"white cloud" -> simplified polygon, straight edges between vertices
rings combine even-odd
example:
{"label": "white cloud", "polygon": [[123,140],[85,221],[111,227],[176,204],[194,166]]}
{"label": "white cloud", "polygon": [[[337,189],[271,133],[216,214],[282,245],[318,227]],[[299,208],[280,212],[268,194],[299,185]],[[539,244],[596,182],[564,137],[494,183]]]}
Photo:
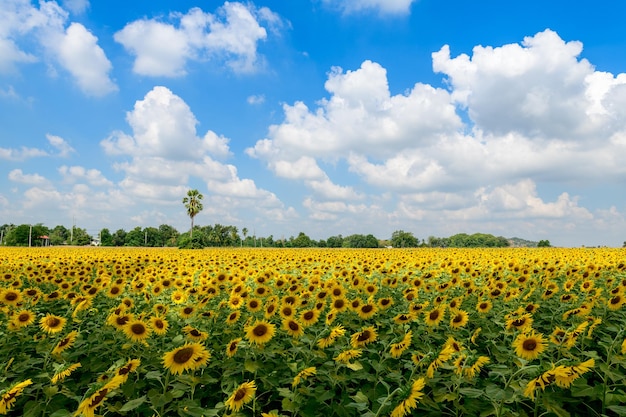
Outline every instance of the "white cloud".
{"label": "white cloud", "polygon": [[81,14],[85,12],[90,6],[90,4],[89,0],[63,0],[62,2],[66,9],[70,10],[73,13],[77,14]]}
{"label": "white cloud", "polygon": [[34,185],[45,185],[50,182],[44,177],[38,174],[24,174],[21,169],[15,169],[10,171],[8,175],[9,180],[19,183],[23,184]]}
{"label": "white cloud", "polygon": [[182,198],[186,193],[193,178],[205,181],[206,190],[199,190],[205,194],[205,209],[200,216],[217,216],[239,221],[238,210],[265,213],[271,212],[280,218],[288,218],[292,208],[285,208],[275,194],[257,187],[253,180],[239,177],[237,169],[234,165],[221,162],[217,159],[231,156],[228,139],[209,130],[201,139],[196,132],[197,120],[185,101],[166,88],[157,86],[135,103],[134,109],[127,114],[127,120],[132,129],[132,135],[121,132],[115,132],[100,143],[107,155],[129,157],[130,160],[116,162],[113,167],[125,176],[118,185],[124,195],[130,196],[139,202],[147,202],[161,206],[179,206]]}
{"label": "white cloud", "polygon": [[104,176],[101,171],[94,169],[87,169],[81,166],[69,166],[64,165],[58,168],[59,173],[63,176],[65,181],[72,183],[82,181],[87,181],[91,185],[97,187],[108,187],[113,186],[113,183]]}
{"label": "white cloud", "polygon": [[139,100],[135,103],[134,110],[128,113],[126,118],[133,131],[132,137],[121,132],[115,132],[101,143],[106,153],[113,155],[127,155],[147,157],[159,157],[171,160],[200,160],[207,151],[214,156],[225,157],[229,155],[228,143],[227,139],[209,130],[202,139],[197,136],[196,130],[197,120],[186,103],[178,96],[165,87],[157,86],[147,93],[143,100]]}
{"label": "white cloud", "polygon": [[59,63],[73,75],[82,91],[92,96],[102,96],[118,90],[117,86],[109,77],[112,66],[102,49],[97,44],[98,39],[94,36],[80,23],[71,23],[64,33],[52,37],[46,43],[49,49],[54,51]]}
{"label": "white cloud", "polygon": [[46,138],[51,146],[57,151],[55,152],[47,151],[43,149],[27,147],[23,146],[19,148],[0,148],[0,159],[16,161],[21,161],[32,158],[39,157],[60,157],[65,158],[75,151],[63,138],[53,135],[47,134]]}
{"label": "white cloud", "polygon": [[265,96],[261,94],[262,95],[252,95],[247,98],[247,103],[251,105],[256,105],[263,104],[265,101]]}
{"label": "white cloud", "polygon": [[271,30],[279,27],[281,19],[267,8],[256,9],[252,4],[245,5],[238,2],[226,2],[213,14],[204,12],[199,8],[192,8],[187,14],[175,13],[170,16],[171,23],[163,22],[153,19],[138,20],[130,23],[114,35],[115,40],[120,43],[132,54],[136,57],[133,68],[135,72],[142,75],[175,77],[186,74],[185,66],[188,60],[202,60],[213,59],[222,61],[235,72],[242,73],[254,72],[264,64],[257,52],[258,43],[267,39],[267,31],[261,24],[265,23]]}
{"label": "white cloud", "polygon": [[348,14],[371,10],[379,12],[381,14],[406,14],[410,13],[410,5],[417,0],[323,0],[323,2],[342,11],[343,13]]}
{"label": "white cloud", "polygon": [[[81,90],[87,94],[95,96],[102,96],[118,89],[109,76],[111,64],[97,43],[97,38],[80,23],[72,23],[65,29],[69,16],[68,12],[53,1],[41,1],[38,9],[27,0],[4,0],[0,17],[0,72],[13,71],[17,69],[16,64],[35,62],[41,58],[35,55],[38,51],[34,46],[32,51],[21,51],[15,40],[35,38],[46,52],[45,58],[51,58],[73,76]],[[84,1],[77,0],[69,2],[75,11],[88,4]]]}

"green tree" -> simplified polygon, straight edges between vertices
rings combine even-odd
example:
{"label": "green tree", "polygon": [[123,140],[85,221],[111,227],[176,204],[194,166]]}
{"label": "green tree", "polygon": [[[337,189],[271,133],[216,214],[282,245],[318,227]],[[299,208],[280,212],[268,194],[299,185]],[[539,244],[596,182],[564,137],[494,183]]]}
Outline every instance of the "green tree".
{"label": "green tree", "polygon": [[298,236],[291,242],[291,246],[300,248],[307,247],[314,247],[315,243],[311,240],[312,239],[303,232],[300,232]]}
{"label": "green tree", "polygon": [[183,198],[182,202],[187,210],[187,213],[191,220],[190,236],[193,240],[194,217],[203,210],[203,206],[201,202],[203,195],[196,189],[192,189],[187,192],[187,196]]}
{"label": "green tree", "polygon": [[161,236],[162,241],[164,245],[169,247],[173,247],[177,245],[177,241],[180,234],[174,227],[169,225],[164,224],[159,226],[159,232]]}
{"label": "green tree", "polygon": [[144,245],[144,233],[141,227],[137,226],[126,234],[125,239],[124,246],[132,246],[136,247]]}
{"label": "green tree", "polygon": [[112,246],[114,245],[113,240],[113,236],[110,232],[108,228],[103,228],[100,232],[100,244],[103,246]]}
{"label": "green tree", "polygon": [[117,247],[122,246],[124,246],[126,242],[126,238],[127,232],[123,229],[119,229],[113,234],[112,239],[113,245]]}
{"label": "green tree", "polygon": [[50,245],[60,245],[68,243],[70,235],[70,231],[66,227],[62,225],[57,225],[51,230],[49,235],[50,239]]}
{"label": "green tree", "polygon": [[391,239],[391,243],[394,248],[417,247],[419,246],[419,240],[411,232],[407,232],[402,230],[397,230],[392,233]]}
{"label": "green tree", "polygon": [[10,229],[5,240],[7,246],[42,246],[43,243],[39,236],[49,235],[49,229],[41,224],[31,225],[27,224],[23,224]]}
{"label": "green tree", "polygon": [[241,229],[244,238],[241,244],[242,244],[243,247],[243,241],[245,241],[247,237],[248,233],[248,230],[245,226],[243,229],[242,227],[242,231]]}
{"label": "green tree", "polygon": [[343,246],[343,241],[344,239],[341,234],[338,235],[329,237],[326,241],[326,246],[330,248],[339,248]]}
{"label": "green tree", "polygon": [[548,240],[540,240],[537,245],[537,247],[551,247],[550,241]]}

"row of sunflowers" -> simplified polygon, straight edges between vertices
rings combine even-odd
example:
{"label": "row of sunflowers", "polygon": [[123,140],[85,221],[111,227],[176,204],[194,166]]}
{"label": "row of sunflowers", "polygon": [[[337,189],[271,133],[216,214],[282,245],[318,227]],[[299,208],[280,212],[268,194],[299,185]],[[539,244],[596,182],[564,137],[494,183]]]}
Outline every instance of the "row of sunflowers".
{"label": "row of sunflowers", "polygon": [[0,248],[0,414],[27,416],[215,416],[238,415],[271,416],[402,416],[415,414],[437,416],[626,415],[626,386],[623,381],[626,364],[626,249],[477,249],[349,250],[209,249],[204,250],[83,248]]}

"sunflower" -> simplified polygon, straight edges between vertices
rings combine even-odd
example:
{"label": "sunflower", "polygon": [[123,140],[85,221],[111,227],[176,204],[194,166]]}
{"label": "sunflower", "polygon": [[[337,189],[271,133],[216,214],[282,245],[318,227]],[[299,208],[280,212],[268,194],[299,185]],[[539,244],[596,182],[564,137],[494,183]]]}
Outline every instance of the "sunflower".
{"label": "sunflower", "polygon": [[28,310],[21,310],[16,313],[13,318],[12,323],[15,327],[17,329],[31,325],[35,320],[35,314]]}
{"label": "sunflower", "polygon": [[429,326],[434,327],[438,326],[441,321],[443,320],[445,312],[444,307],[438,306],[429,311],[425,312],[425,323]]}
{"label": "sunflower", "polygon": [[126,325],[134,319],[133,315],[122,310],[120,310],[118,315],[116,312],[109,315],[106,322],[119,330],[123,330]]}
{"label": "sunflower", "polygon": [[621,294],[616,294],[608,300],[607,305],[609,309],[614,311],[619,310],[625,303],[626,305],[626,298]]}
{"label": "sunflower", "polygon": [[208,337],[208,333],[204,332],[193,327],[189,325],[185,325],[182,329],[186,336],[193,341],[199,342],[202,341],[206,340]]}
{"label": "sunflower", "polygon": [[425,394],[421,391],[425,388],[425,378],[419,378],[412,383],[409,390],[404,394],[405,398],[395,407],[390,416],[391,417],[402,417],[410,413],[414,409],[416,408],[419,401],[423,396]]}
{"label": "sunflower", "polygon": [[22,300],[22,295],[20,291],[12,289],[1,291],[0,296],[0,301],[9,306],[15,306],[19,304]]}
{"label": "sunflower", "polygon": [[263,307],[262,301],[260,299],[256,298],[249,298],[246,302],[246,307],[249,312],[255,312],[260,311]]}
{"label": "sunflower", "polygon": [[234,310],[236,311],[232,311],[228,316],[226,320],[226,324],[230,326],[237,322],[241,315],[241,314],[240,310]]}
{"label": "sunflower", "polygon": [[530,328],[533,322],[533,319],[530,314],[524,314],[518,317],[512,317],[508,319],[506,325],[506,329],[509,330],[513,329],[522,331],[527,328]]}
{"label": "sunflower", "polygon": [[96,409],[101,405],[102,405],[107,395],[108,394],[118,388],[123,382],[123,378],[119,377],[115,377],[105,383],[102,387],[98,389],[91,395],[80,403],[77,410],[74,414],[75,417],[81,415],[87,417],[94,417]]}
{"label": "sunflower", "polygon": [[141,363],[140,359],[132,359],[127,361],[127,363],[118,369],[116,370],[115,374],[116,376],[120,376],[124,379],[124,383],[128,378],[128,374],[132,372],[136,372],[137,368],[139,367]]}
{"label": "sunflower", "polygon": [[228,344],[226,350],[226,354],[228,357],[232,357],[236,354],[238,347],[239,344],[242,340],[242,338],[238,338],[231,340]]}
{"label": "sunflower", "polygon": [[137,319],[130,321],[122,329],[124,333],[130,340],[134,342],[138,342],[143,341],[149,337],[151,332],[151,328],[144,321]]}
{"label": "sunflower", "polygon": [[157,316],[154,316],[150,318],[150,326],[153,332],[158,335],[161,336],[167,333],[167,329],[169,325],[168,321],[165,318]]}
{"label": "sunflower", "polygon": [[302,381],[316,374],[317,372],[317,368],[315,367],[308,367],[299,372],[294,378],[292,382],[292,388],[294,388],[299,385]]}
{"label": "sunflower", "polygon": [[0,414],[6,414],[16,402],[16,398],[21,395],[24,389],[28,386],[32,384],[31,378],[26,380],[18,383],[5,390],[3,393],[0,393]]}
{"label": "sunflower", "polygon": [[382,310],[384,310],[392,306],[394,303],[393,299],[389,297],[382,297],[384,298],[380,298],[377,302],[378,307]]}
{"label": "sunflower", "polygon": [[465,375],[468,379],[472,379],[478,374],[479,374],[484,366],[485,365],[490,362],[490,358],[485,356],[479,356],[479,358],[470,366],[464,369],[464,373]]}
{"label": "sunflower", "polygon": [[60,354],[71,347],[75,341],[77,337],[78,333],[79,332],[75,330],[71,332],[64,338],[57,343],[52,352],[53,355],[58,355]]}
{"label": "sunflower", "polygon": [[254,381],[251,381],[243,383],[236,388],[228,399],[225,403],[227,409],[233,410],[235,412],[239,411],[245,404],[253,400],[257,389]]}
{"label": "sunflower", "polygon": [[106,294],[108,298],[115,298],[123,294],[124,289],[123,286],[117,285],[115,284],[110,287],[109,288]]}
{"label": "sunflower", "polygon": [[185,371],[198,369],[206,364],[211,356],[203,345],[193,342],[195,343],[187,343],[164,354],[162,360],[165,368],[174,374],[181,374]]}
{"label": "sunflower", "polygon": [[302,325],[298,321],[288,318],[290,319],[284,319],[282,323],[282,328],[291,336],[295,338],[299,338],[304,334],[304,330]]}
{"label": "sunflower", "polygon": [[279,310],[279,314],[283,320],[284,319],[285,319],[293,317],[295,315],[296,311],[292,305],[286,304],[287,305],[282,305]]}
{"label": "sunflower", "polygon": [[399,358],[402,354],[405,351],[409,348],[412,342],[412,337],[413,333],[410,329],[405,335],[401,341],[397,343],[392,343],[390,347],[390,353],[393,358]]}
{"label": "sunflower", "polygon": [[411,322],[414,318],[413,314],[407,313],[400,313],[393,318],[393,321],[397,324],[403,324]]}
{"label": "sunflower", "polygon": [[246,336],[249,341],[257,345],[262,346],[271,340],[274,335],[275,331],[275,326],[267,321],[256,321],[254,324],[246,327]]}
{"label": "sunflower", "polygon": [[469,315],[466,311],[462,310],[458,310],[451,319],[450,322],[450,326],[454,329],[458,329],[465,326],[468,322],[469,320]]}
{"label": "sunflower", "polygon": [[349,363],[350,360],[358,358],[362,355],[362,350],[360,349],[350,349],[343,351],[337,355],[334,359],[336,362],[343,363]]}
{"label": "sunflower", "polygon": [[368,302],[368,303],[360,305],[356,312],[361,320],[366,320],[373,317],[376,313],[378,309],[375,304]]}
{"label": "sunflower", "polygon": [[488,312],[492,309],[493,305],[491,301],[489,300],[483,300],[479,302],[478,302],[476,306],[476,308],[479,313],[483,313],[483,314]]}
{"label": "sunflower", "polygon": [[183,306],[179,311],[179,316],[184,319],[188,319],[192,317],[194,314],[196,310],[193,306]]}
{"label": "sunflower", "polygon": [[57,370],[51,379],[51,383],[53,384],[57,384],[59,382],[63,381],[66,377],[70,376],[72,372],[82,366],[79,362],[74,364],[62,366]]}
{"label": "sunflower", "polygon": [[348,308],[349,304],[346,298],[344,297],[340,297],[338,298],[334,298],[331,303],[330,305],[333,311],[340,312],[345,310]]}
{"label": "sunflower", "polygon": [[54,334],[62,331],[63,328],[66,322],[65,318],[51,314],[45,314],[47,315],[40,320],[40,326],[42,330],[50,334]]}
{"label": "sunflower", "polygon": [[354,333],[351,337],[351,344],[353,348],[359,348],[364,346],[377,340],[378,335],[374,327],[370,326],[363,329],[362,331]]}
{"label": "sunflower", "polygon": [[320,311],[314,308],[315,309],[310,309],[305,311],[300,314],[300,321],[305,328],[314,324],[318,321],[320,315]]}
{"label": "sunflower", "polygon": [[543,337],[540,333],[536,333],[534,330],[526,334],[521,334],[517,336],[512,345],[515,350],[516,355],[519,357],[529,361],[537,358],[546,348],[546,343]]}

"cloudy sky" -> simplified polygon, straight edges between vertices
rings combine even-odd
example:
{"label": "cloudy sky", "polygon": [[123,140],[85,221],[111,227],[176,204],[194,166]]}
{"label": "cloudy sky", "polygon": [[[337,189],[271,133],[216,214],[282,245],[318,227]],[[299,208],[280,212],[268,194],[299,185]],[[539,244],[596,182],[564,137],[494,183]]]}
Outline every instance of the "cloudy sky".
{"label": "cloudy sky", "polygon": [[0,0],[0,223],[38,223],[82,227],[95,236],[103,227],[113,230],[169,224],[184,232],[190,224],[181,200],[191,187],[204,194],[204,208],[195,223],[243,226],[260,236],[289,237],[304,232],[315,239],[361,233],[388,239],[394,230],[408,230],[419,238],[478,232],[533,240],[548,239],[556,246],[621,246],[626,239],[626,29],[623,24],[626,2],[598,0],[592,6],[576,7],[573,2],[533,0],[522,2],[448,0],[353,0],[155,1],[147,2],[68,0],[50,1]]}

